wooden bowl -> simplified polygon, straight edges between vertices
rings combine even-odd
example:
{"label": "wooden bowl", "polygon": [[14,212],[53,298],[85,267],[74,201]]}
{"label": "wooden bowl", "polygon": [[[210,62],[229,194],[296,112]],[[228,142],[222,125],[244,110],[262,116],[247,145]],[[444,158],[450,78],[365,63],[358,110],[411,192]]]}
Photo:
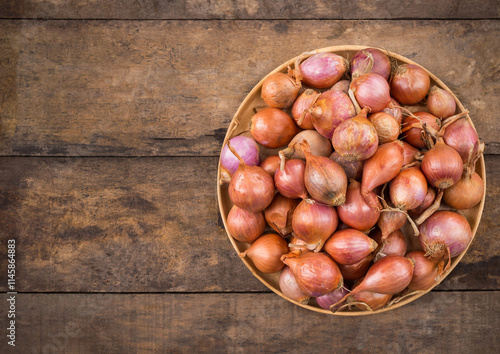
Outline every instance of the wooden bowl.
{"label": "wooden bowl", "polygon": [[[231,138],[238,135],[251,135],[247,132],[249,123],[257,108],[265,107],[265,102],[260,98],[261,87],[264,80],[270,75],[277,72],[286,72],[288,66],[294,67],[295,58],[293,58],[278,67],[261,80],[250,92],[239,107],[229,126],[223,145]],[[301,304],[285,296],[280,290],[278,283],[280,273],[264,274],[256,269],[251,260],[244,258],[240,260],[250,269],[251,273],[276,294],[297,305],[313,311],[328,314],[333,313],[318,306],[312,298],[311,304],[305,305]],[[452,260],[452,264],[444,276],[431,288],[425,291],[416,292],[389,306],[373,312],[356,310],[336,312],[335,315],[344,316],[355,316],[379,313],[400,307],[415,300],[430,291],[448,276],[460,261],[470,246],[470,243],[466,250]],[[227,216],[232,206],[228,193],[228,184],[223,185],[219,183],[221,176],[220,162],[219,160],[218,178],[217,182],[219,208],[227,231]],[[467,218],[473,233],[472,241],[475,237],[484,207],[485,193],[480,203],[473,208],[458,212]],[[332,52],[347,58],[352,58],[357,51],[370,47],[362,46],[347,45],[329,47],[316,50],[313,52]],[[442,81],[426,69],[431,79],[431,86],[435,85],[451,93],[457,104],[457,113],[466,110],[454,94]],[[419,249],[418,238],[410,235],[408,228],[402,228],[409,242],[409,251]],[[404,63],[418,65],[418,64],[400,55],[382,50],[388,54],[392,61],[395,60],[399,66]],[[237,241],[228,233],[229,240],[238,254],[249,248],[248,244]],[[476,171],[483,180],[486,192],[486,179],[484,159],[482,155],[476,166]],[[277,154],[280,149],[269,150],[261,146],[261,160],[268,156]],[[428,110],[424,107],[419,107],[420,110]],[[248,273],[240,276],[250,276]],[[442,209],[446,209],[445,205]]]}

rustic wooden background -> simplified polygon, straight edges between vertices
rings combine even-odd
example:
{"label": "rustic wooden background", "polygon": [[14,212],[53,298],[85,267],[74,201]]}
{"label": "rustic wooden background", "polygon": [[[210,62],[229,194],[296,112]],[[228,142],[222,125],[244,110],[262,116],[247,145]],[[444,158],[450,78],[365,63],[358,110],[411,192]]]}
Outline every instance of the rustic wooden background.
{"label": "rustic wooden background", "polygon": [[[242,352],[419,352],[488,353],[499,347],[500,289],[500,143],[498,121],[500,106],[500,8],[495,0],[478,1],[422,0],[403,5],[398,1],[189,0],[184,1],[132,0],[1,0],[0,13],[0,291],[6,293],[6,239],[17,239],[17,337],[15,353]],[[242,100],[258,80],[281,63],[307,50],[342,44],[355,44],[382,47],[417,61],[444,81],[470,111],[477,129],[486,144],[487,196],[484,214],[475,241],[461,263],[445,281],[431,293],[405,307],[379,315],[360,318],[342,318],[317,314],[284,301],[257,281],[238,258],[221,226],[216,199],[216,171],[221,143],[230,120]],[[6,352],[7,304],[0,305],[0,352]]]}

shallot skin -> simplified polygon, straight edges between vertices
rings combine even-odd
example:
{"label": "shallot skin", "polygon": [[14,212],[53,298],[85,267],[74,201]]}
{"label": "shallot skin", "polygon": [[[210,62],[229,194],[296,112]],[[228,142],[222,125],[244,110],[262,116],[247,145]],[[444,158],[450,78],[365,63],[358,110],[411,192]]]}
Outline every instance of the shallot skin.
{"label": "shallot skin", "polygon": [[274,197],[274,182],[272,177],[264,170],[257,166],[246,166],[240,165],[240,166],[231,179],[228,190],[230,200],[239,207],[252,212],[256,212],[264,210],[272,201]]}
{"label": "shallot skin", "polygon": [[418,166],[417,166],[404,169],[392,180],[389,191],[391,201],[395,207],[401,210],[410,210],[419,206],[424,200],[427,193],[427,180],[420,170]]}
{"label": "shallot skin", "polygon": [[383,112],[378,112],[373,114],[369,118],[370,122],[372,123],[377,132],[379,143],[380,144],[388,143],[397,140],[401,130],[400,128],[400,124],[394,117],[387,113]]}
{"label": "shallot skin", "polygon": [[463,118],[457,120],[446,128],[443,137],[446,144],[456,150],[462,158],[463,163],[467,163],[469,159],[477,154],[479,146],[479,139],[476,131],[469,120],[470,119]]}
{"label": "shallot skin", "polygon": [[309,145],[312,155],[329,157],[333,150],[330,140],[324,137],[315,130],[303,130],[293,137],[287,149],[282,150],[280,154],[290,158],[305,160],[305,156],[300,144],[306,140]]}
{"label": "shallot skin", "polygon": [[407,258],[400,256],[392,255],[384,257],[373,265],[368,271],[364,279],[353,291],[354,292],[358,293],[362,291],[369,291],[382,294],[395,294],[405,289],[411,281],[413,274],[414,263]]}
{"label": "shallot skin", "polygon": [[462,175],[463,167],[463,162],[457,151],[440,141],[438,141],[434,147],[425,153],[424,157],[421,164],[421,169],[427,180],[434,187],[441,189],[445,189],[453,185],[459,181]]}
{"label": "shallot skin", "polygon": [[346,295],[348,294],[348,290],[344,287],[341,287],[327,294],[317,297],[316,298],[318,305],[324,309],[333,311],[341,305],[337,306],[336,306],[332,308],[330,307],[338,302]]}
{"label": "shallot skin", "polygon": [[415,251],[407,253],[406,257],[414,261],[415,265],[412,280],[408,287],[411,290],[427,290],[433,286],[439,279],[440,275],[439,272],[439,268],[443,266],[443,262],[440,262],[427,257],[425,257],[425,253],[421,251]]}
{"label": "shallot skin", "polygon": [[434,189],[433,188],[428,186],[426,195],[423,202],[416,208],[408,211],[409,215],[413,217],[417,217],[421,215],[427,208],[431,206],[434,201],[436,197],[436,193]]}
{"label": "shallot skin", "polygon": [[388,143],[381,145],[372,157],[365,162],[362,179],[362,195],[367,196],[374,188],[392,180],[400,171],[403,166],[404,157],[403,150],[403,145],[399,140],[394,142]]}
{"label": "shallot skin", "polygon": [[259,166],[265,170],[271,177],[273,177],[280,166],[280,157],[277,155],[273,155],[266,158],[261,162]]}
{"label": "shallot skin", "polygon": [[304,305],[308,303],[310,299],[310,297],[304,294],[300,289],[291,270],[287,265],[282,270],[280,274],[279,281],[279,286],[284,295],[295,301],[296,301]]}
{"label": "shallot skin", "polygon": [[266,208],[264,213],[265,219],[269,225],[277,232],[282,236],[285,237],[292,232],[292,217],[295,209],[299,203],[299,201],[295,199],[291,199],[283,196],[279,193],[276,193],[274,198],[271,204]]}
{"label": "shallot skin", "polygon": [[298,205],[293,213],[292,222],[292,228],[294,232],[294,236],[298,239],[305,242],[309,249],[313,249],[317,251],[321,250],[325,241],[331,236],[337,227],[338,223],[338,216],[335,208],[331,206],[322,205],[309,200],[303,200]]}
{"label": "shallot skin", "polygon": [[377,132],[375,128],[367,118],[367,113],[368,109],[364,108],[360,113],[353,118],[345,121],[338,126],[335,130],[332,137],[332,144],[335,150],[344,158],[349,161],[361,160],[365,160],[369,158],[374,154],[378,147],[379,141]]}
{"label": "shallot skin", "polygon": [[265,234],[260,237],[244,252],[238,255],[241,259],[247,256],[251,259],[257,269],[266,274],[275,273],[281,270],[285,265],[280,261],[281,257],[289,252],[287,242],[280,236],[276,234]]}
{"label": "shallot skin", "polygon": [[464,174],[460,181],[448,188],[444,192],[443,199],[447,204],[453,208],[461,210],[469,209],[477,205],[481,200],[484,194],[484,183],[480,176],[475,172],[469,177]]}
{"label": "shallot skin", "polygon": [[311,89],[307,89],[296,99],[293,105],[292,110],[292,117],[298,126],[302,129],[310,130],[315,128],[312,123],[312,118],[311,114],[309,110],[319,95],[320,94]]}
{"label": "shallot skin", "polygon": [[362,176],[363,169],[365,161],[363,160],[353,161],[349,161],[344,158],[336,151],[334,151],[329,158],[334,161],[338,163],[344,170],[348,179],[360,180]]}
{"label": "shallot skin", "polygon": [[292,159],[285,162],[283,169],[278,169],[275,174],[274,178],[276,189],[284,196],[288,198],[300,198],[304,199],[307,198],[307,192],[304,180],[305,162],[298,159]]}
{"label": "shallot skin", "polygon": [[364,276],[371,265],[371,263],[374,258],[372,253],[358,262],[350,265],[338,264],[340,270],[343,276],[344,280],[356,280]]}
{"label": "shallot skin", "polygon": [[[362,231],[368,230],[376,224],[380,215],[380,211],[376,208],[371,207],[365,200],[361,194],[361,184],[353,179],[347,189],[346,198],[346,202],[337,208],[337,212],[341,220],[347,225],[352,228]],[[370,192],[372,200],[378,200],[374,192]]]}
{"label": "shallot skin", "polygon": [[261,110],[252,117],[251,129],[250,130],[252,137],[260,144],[268,148],[278,148],[287,145],[300,130],[296,125],[291,117],[285,112],[276,108],[269,107]]}
{"label": "shallot skin", "polygon": [[[231,144],[240,155],[248,166],[254,166],[259,165],[260,160],[259,155],[259,147],[255,140],[250,137],[246,136],[237,136],[230,139]],[[226,143],[222,149],[221,156],[221,166],[226,169],[229,173],[231,175],[235,173],[239,165],[239,161],[237,157],[232,153]]]}
{"label": "shallot skin", "polygon": [[281,109],[290,107],[296,99],[300,89],[300,85],[297,85],[295,81],[287,75],[280,72],[269,75],[262,84],[261,95],[262,98],[269,107],[277,108]]}
{"label": "shallot skin", "polygon": [[[415,116],[408,116],[403,119],[403,126],[407,129],[413,124],[425,124],[429,127],[437,131],[440,127],[440,119],[437,117],[427,112],[418,111],[412,114]],[[422,137],[422,128],[418,127],[414,127],[406,131],[403,131],[404,139],[407,143],[414,147],[418,149],[422,149],[427,146]]]}
{"label": "shallot skin", "polygon": [[357,230],[353,229],[345,229],[334,233],[326,242],[324,248],[327,253],[338,263],[348,265],[357,263],[367,256],[377,248],[377,244],[374,240]]}
{"label": "shallot skin", "polygon": [[318,53],[308,58],[300,64],[300,75],[304,84],[314,88],[329,88],[339,80],[348,68],[349,65],[345,58],[333,53]]}
{"label": "shallot skin", "polygon": [[390,101],[387,107],[380,111],[388,114],[394,117],[399,124],[401,124],[403,119],[402,109],[400,107],[399,109],[400,105],[394,98],[390,97]]}
{"label": "shallot skin", "polygon": [[[356,77],[369,72],[376,73],[388,80],[391,72],[391,65],[389,57],[382,51],[378,49],[374,48],[366,48],[357,52],[353,57],[351,61],[351,71],[352,77]],[[368,70],[370,62],[370,54],[371,56],[372,64],[372,68]]]}
{"label": "shallot skin", "polygon": [[318,132],[326,138],[331,139],[336,128],[344,121],[355,116],[356,112],[355,108],[349,96],[342,91],[334,90],[329,90],[322,93],[317,100],[311,112],[313,125]]}
{"label": "shallot skin", "polygon": [[232,237],[241,242],[249,243],[253,243],[257,238],[261,236],[265,229],[266,223],[263,212],[253,213],[237,207],[238,206],[233,206],[230,211],[227,217],[227,228]]}
{"label": "shallot skin", "polygon": [[436,86],[434,86],[430,89],[427,100],[427,105],[430,112],[434,115],[441,118],[447,118],[455,114],[456,108],[456,103],[452,95],[447,91]]}
{"label": "shallot skin", "polygon": [[444,248],[449,247],[449,256],[452,258],[457,256],[466,249],[472,239],[472,232],[470,226],[465,217],[457,213],[450,211],[439,210],[433,214],[419,226],[420,235],[419,240],[423,250],[434,259],[447,259],[447,254]]}
{"label": "shallot skin", "polygon": [[391,95],[400,103],[408,105],[413,105],[421,101],[425,97],[429,90],[430,86],[430,78],[426,71],[417,65],[409,64],[403,64],[397,68],[390,82],[390,87]]}
{"label": "shallot skin", "polygon": [[290,267],[300,288],[305,295],[316,297],[327,294],[339,288],[343,285],[343,279],[340,271],[337,265],[330,257],[323,253],[308,252],[298,255],[291,253],[281,257],[282,262]]}
{"label": "shallot skin", "polygon": [[370,73],[359,76],[351,81],[350,89],[354,94],[357,101],[362,108],[369,107],[372,114],[383,110],[389,105],[390,101],[389,85],[386,79],[380,75],[375,73]]}

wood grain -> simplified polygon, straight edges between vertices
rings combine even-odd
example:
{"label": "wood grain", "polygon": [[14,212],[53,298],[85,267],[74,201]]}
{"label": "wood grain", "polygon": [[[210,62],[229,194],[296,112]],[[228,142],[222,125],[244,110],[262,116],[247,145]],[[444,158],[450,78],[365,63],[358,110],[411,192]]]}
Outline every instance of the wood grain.
{"label": "wood grain", "polygon": [[174,1],[136,0],[115,1],[111,0],[72,0],[68,1],[52,0],[2,0],[0,7],[0,14],[6,18],[32,18],[55,19],[59,18],[78,19],[82,18],[87,19],[331,19],[427,19],[452,18],[465,19],[498,18],[500,14],[496,1],[470,1],[462,2],[450,0],[437,1],[423,0],[408,3],[392,0],[378,2],[367,0],[346,1],[342,0],[333,2],[324,0],[310,1],[283,0],[279,1],[259,0],[240,0],[236,1],[224,0],[213,1],[201,0]]}
{"label": "wood grain", "polygon": [[217,156],[229,122],[246,95],[263,76],[283,62],[307,50],[340,44],[362,44],[382,47],[405,56],[424,66],[444,81],[470,111],[479,134],[487,145],[486,152],[490,154],[500,153],[499,133],[493,112],[500,111],[500,102],[496,99],[499,91],[500,25],[498,21],[258,21],[24,21],[2,20],[0,24],[0,77],[5,82],[0,87],[1,106],[0,117],[0,156]]}
{"label": "wood grain", "polygon": [[[18,294],[16,303],[18,318],[16,352],[119,353],[143,352],[198,353],[245,353],[249,352],[284,353],[322,353],[326,352],[345,353],[470,353],[493,353],[500,343],[497,327],[500,314],[500,292],[433,292],[413,303],[387,313],[361,318],[341,318],[312,312],[294,305],[273,294],[154,294],[143,295],[123,294],[86,294]],[[3,305],[0,309],[0,323],[4,324],[7,317]],[[6,346],[4,340],[0,345]]]}
{"label": "wood grain", "polygon": [[[17,291],[42,292],[202,292],[269,291],[253,277],[237,256],[220,224],[216,199],[216,180],[217,158],[0,158],[0,239],[15,238],[17,246]],[[486,159],[488,189],[485,210],[476,238],[460,264],[438,288],[442,290],[479,290],[500,288],[500,208],[497,201],[500,197],[500,156],[488,155]],[[0,290],[6,290],[6,242],[2,241],[0,264]]]}

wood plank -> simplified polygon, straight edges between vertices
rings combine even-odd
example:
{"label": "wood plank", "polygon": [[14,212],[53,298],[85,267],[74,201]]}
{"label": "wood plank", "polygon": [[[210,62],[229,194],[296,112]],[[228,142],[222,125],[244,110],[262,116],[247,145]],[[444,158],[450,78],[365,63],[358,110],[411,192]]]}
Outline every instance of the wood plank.
{"label": "wood plank", "polygon": [[331,2],[324,0],[319,0],[314,2],[285,0],[281,1],[252,0],[238,1],[221,0],[214,2],[203,0],[173,1],[137,0],[126,0],[118,2],[110,0],[96,1],[89,0],[71,1],[47,0],[43,1],[35,0],[25,0],[21,2],[14,0],[3,0],[0,6],[0,13],[4,18],[85,19],[330,19],[429,19],[452,18],[465,19],[498,18],[500,14],[496,1],[476,1],[459,2],[451,0],[441,1],[424,0],[403,4],[399,1],[391,0],[376,3],[370,0],[340,1]]}
{"label": "wood plank", "polygon": [[362,44],[382,47],[408,57],[424,66],[443,80],[457,95],[470,111],[479,133],[487,145],[487,154],[500,153],[500,142],[495,116],[490,113],[500,110],[498,72],[500,53],[500,23],[496,21],[176,21],[19,21],[5,20],[0,22],[0,69],[2,108],[0,112],[0,155],[77,156],[217,156],[229,122],[246,95],[261,78],[280,64],[306,50],[341,44]]}
{"label": "wood plank", "polygon": [[[124,294],[48,294],[17,294],[16,299],[17,330],[16,337],[16,352],[121,353],[141,352],[198,353],[244,353],[248,352],[285,353],[322,353],[326,352],[345,353],[377,353],[381,352],[402,353],[493,353],[500,343],[498,332],[500,313],[500,291],[490,292],[433,292],[415,302],[393,311],[361,318],[339,317],[316,313],[299,307],[280,298],[274,294],[149,294],[140,295]],[[0,307],[1,323],[6,321],[6,305]],[[6,347],[5,336],[0,345]]]}
{"label": "wood plank", "polygon": [[[0,158],[0,291],[6,291],[6,239],[15,237],[17,246],[17,291],[40,292],[200,292],[269,291],[250,272],[239,259],[220,225],[216,196],[217,158]],[[486,163],[488,174],[488,196],[484,213],[476,238],[469,251],[451,275],[440,285],[439,289],[500,289],[500,208],[497,201],[500,197],[500,156],[487,156]]]}

